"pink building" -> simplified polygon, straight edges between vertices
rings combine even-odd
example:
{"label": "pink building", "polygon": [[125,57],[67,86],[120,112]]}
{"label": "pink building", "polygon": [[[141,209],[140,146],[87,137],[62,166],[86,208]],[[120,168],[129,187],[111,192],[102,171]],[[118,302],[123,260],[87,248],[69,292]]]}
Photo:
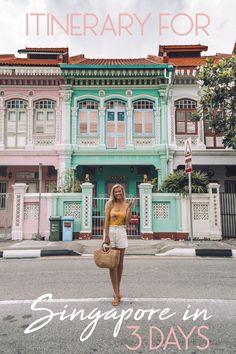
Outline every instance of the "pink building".
{"label": "pink building", "polygon": [[[27,183],[29,192],[37,192],[39,188],[39,164],[42,164],[42,191],[52,191],[56,187],[60,156],[63,155],[62,147],[61,104],[63,100],[63,88],[64,80],[60,75],[60,63],[68,63],[68,48],[25,48],[17,52],[24,54],[25,58],[16,57],[12,54],[6,54],[0,55],[0,195],[2,194],[0,210],[0,228],[6,223],[6,215],[3,217],[4,205],[8,202],[9,213],[11,209],[11,197],[7,202],[3,194],[7,193],[11,196],[13,184],[18,183]],[[7,218],[10,226],[11,218],[11,212]]]}

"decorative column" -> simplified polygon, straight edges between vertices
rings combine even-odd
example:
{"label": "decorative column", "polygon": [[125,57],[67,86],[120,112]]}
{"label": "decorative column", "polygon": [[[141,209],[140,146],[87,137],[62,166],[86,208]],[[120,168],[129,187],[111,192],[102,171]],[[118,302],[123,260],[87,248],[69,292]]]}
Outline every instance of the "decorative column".
{"label": "decorative column", "polygon": [[160,108],[157,104],[157,100],[156,102],[156,109],[155,107],[153,112],[154,118],[154,131],[155,133],[154,142],[155,146],[156,144],[160,144]]}
{"label": "decorative column", "polygon": [[104,100],[102,99],[100,99],[99,117],[99,133],[100,137],[99,142],[99,148],[105,149],[106,145],[105,147],[105,113]]}
{"label": "decorative column", "polygon": [[167,113],[167,104],[165,94],[165,92],[161,92],[161,107],[162,111],[161,120],[162,131],[161,132],[161,142],[162,144],[166,144],[167,142],[167,134],[168,136],[167,127],[167,118],[168,120]]}
{"label": "decorative column", "polygon": [[162,184],[162,182],[167,175],[168,173],[167,158],[167,156],[166,155],[162,155],[160,156],[161,164],[161,170],[160,177],[159,181],[160,179],[160,184]]}
{"label": "decorative column", "polygon": [[56,111],[56,122],[55,139],[55,144],[58,145],[61,143],[62,136],[61,135],[61,128],[62,120],[61,111],[62,110],[58,109]]}
{"label": "decorative column", "polygon": [[210,239],[213,240],[217,240],[222,239],[221,219],[220,204],[220,198],[219,191],[220,185],[217,183],[209,183],[208,187],[209,199],[209,212],[210,232]]}
{"label": "decorative column", "polygon": [[60,155],[59,156],[59,167],[57,179],[58,187],[64,185],[66,181],[65,180],[67,170],[68,172],[71,168],[71,151],[67,151],[69,152],[64,152]]}
{"label": "decorative column", "polygon": [[202,118],[198,123],[197,121],[198,129],[198,142],[197,140],[198,147],[205,148],[204,137],[204,122]]}
{"label": "decorative column", "polygon": [[91,239],[92,233],[92,205],[93,199],[92,201],[93,193],[93,187],[94,187],[91,182],[86,182],[81,185],[82,189],[82,203],[81,230],[80,232],[79,239]]}
{"label": "decorative column", "polygon": [[32,150],[33,144],[33,111],[32,102],[30,99],[29,106],[29,107],[27,111],[28,119],[28,123],[27,140],[26,149],[31,150]]}
{"label": "decorative column", "polygon": [[0,149],[4,149],[4,101],[2,97],[0,97]]}
{"label": "decorative column", "polygon": [[13,210],[12,231],[12,240],[22,240],[24,235],[24,228],[23,230],[24,222],[24,199],[26,191],[28,187],[26,184],[22,183],[17,183],[11,187],[13,187],[14,194],[13,197]]}
{"label": "decorative column", "polygon": [[61,109],[62,113],[61,120],[62,127],[61,134],[62,134],[61,139],[61,143],[64,145],[70,145],[70,140],[71,122],[70,111],[71,101],[71,97],[73,92],[74,91],[65,89],[60,91],[60,96],[62,101],[61,104]]}
{"label": "decorative column", "polygon": [[132,149],[134,148],[133,141],[133,118],[132,120],[133,114],[133,109],[132,105],[131,98],[128,99],[127,116],[127,141],[126,148],[128,149]]}
{"label": "decorative column", "polygon": [[140,229],[141,237],[142,239],[146,239],[148,240],[153,239],[152,220],[152,190],[153,186],[149,183],[142,183],[139,185],[140,199]]}
{"label": "decorative column", "polygon": [[77,145],[77,107],[74,107],[70,110],[72,110],[72,143],[73,145]]}

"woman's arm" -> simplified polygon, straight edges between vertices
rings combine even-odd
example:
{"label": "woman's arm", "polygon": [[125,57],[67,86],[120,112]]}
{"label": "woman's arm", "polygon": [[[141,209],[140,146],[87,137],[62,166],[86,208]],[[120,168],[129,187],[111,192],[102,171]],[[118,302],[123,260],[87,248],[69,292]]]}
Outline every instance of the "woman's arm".
{"label": "woman's arm", "polygon": [[104,229],[105,233],[104,242],[110,244],[109,231],[109,222],[110,218],[111,204],[110,202],[107,202],[105,206],[105,216]]}
{"label": "woman's arm", "polygon": [[127,205],[126,213],[126,217],[125,221],[126,225],[129,224],[132,214],[132,209],[134,202],[134,200],[131,200]]}

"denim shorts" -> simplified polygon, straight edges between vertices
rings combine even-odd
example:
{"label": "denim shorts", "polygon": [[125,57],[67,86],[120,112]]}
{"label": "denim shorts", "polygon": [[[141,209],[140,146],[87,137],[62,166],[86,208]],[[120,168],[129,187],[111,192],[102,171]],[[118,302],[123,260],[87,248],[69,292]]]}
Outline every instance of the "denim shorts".
{"label": "denim shorts", "polygon": [[119,248],[123,249],[128,247],[128,241],[127,236],[126,229],[125,225],[111,225],[113,226],[109,226],[109,236],[112,248]]}

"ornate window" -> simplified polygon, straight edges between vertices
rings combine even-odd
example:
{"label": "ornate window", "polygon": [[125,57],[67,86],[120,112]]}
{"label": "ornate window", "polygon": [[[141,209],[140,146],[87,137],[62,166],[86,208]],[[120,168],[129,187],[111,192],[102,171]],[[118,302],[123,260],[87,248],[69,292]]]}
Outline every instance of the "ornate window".
{"label": "ornate window", "polygon": [[34,134],[54,135],[55,133],[55,101],[49,100],[40,100],[34,102]]}
{"label": "ornate window", "polygon": [[90,100],[84,100],[86,101],[82,101],[78,102],[78,109],[79,107],[78,114],[78,133],[82,135],[97,135],[98,133],[98,102]]}
{"label": "ornate window", "polygon": [[205,117],[204,120],[204,125],[205,139],[205,143],[207,148],[224,148],[224,146],[222,142],[223,136],[223,134],[221,133],[215,132],[212,128],[212,124],[214,119],[214,115],[213,117]]}
{"label": "ornate window", "polygon": [[12,100],[6,101],[6,146],[9,148],[21,148],[25,147],[26,143],[27,133],[27,102],[23,100],[19,99]]}
{"label": "ornate window", "polygon": [[197,122],[192,122],[191,119],[191,114],[196,110],[197,102],[193,100],[189,99],[182,99],[175,101],[175,106],[176,110],[175,114],[176,128],[176,134],[185,135],[185,134],[189,135],[193,134],[197,134]]}
{"label": "ornate window", "polygon": [[105,103],[106,113],[106,144],[107,148],[112,149],[117,149],[121,148],[121,149],[125,148],[126,142],[126,103],[121,100],[112,100]]}
{"label": "ornate window", "polygon": [[153,106],[154,106],[153,102],[146,100],[139,100],[133,103],[134,110],[134,134],[137,135],[153,135],[153,125],[154,127],[153,120]]}

